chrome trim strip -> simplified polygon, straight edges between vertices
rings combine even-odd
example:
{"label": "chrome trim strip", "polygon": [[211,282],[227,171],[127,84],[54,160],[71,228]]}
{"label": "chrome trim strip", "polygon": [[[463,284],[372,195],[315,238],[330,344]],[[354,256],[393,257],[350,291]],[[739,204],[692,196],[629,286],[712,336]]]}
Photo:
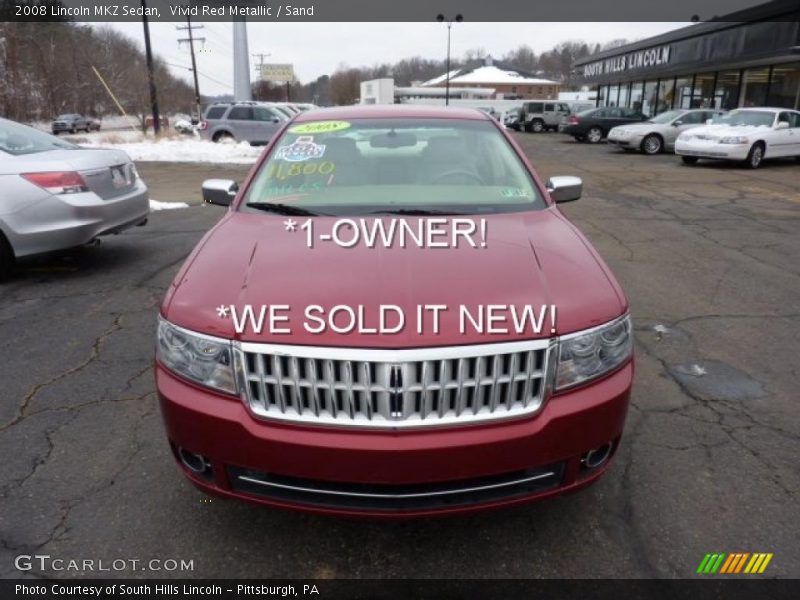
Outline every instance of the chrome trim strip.
{"label": "chrome trim strip", "polygon": [[401,494],[385,494],[350,492],[312,488],[269,482],[238,474],[237,479],[260,485],[309,493],[341,496],[389,499],[398,499],[428,497],[458,494],[507,487],[555,476],[556,472],[546,472],[522,479],[494,484],[464,488],[423,493]]}
{"label": "chrome trim strip", "polygon": [[[501,342],[488,344],[400,349],[377,349],[328,346],[310,346],[244,342],[233,341],[233,344],[245,352],[264,354],[292,356],[307,358],[397,363],[430,360],[435,361],[465,357],[487,356],[496,354],[547,349],[554,337],[516,342]],[[585,330],[582,334],[593,330]]]}

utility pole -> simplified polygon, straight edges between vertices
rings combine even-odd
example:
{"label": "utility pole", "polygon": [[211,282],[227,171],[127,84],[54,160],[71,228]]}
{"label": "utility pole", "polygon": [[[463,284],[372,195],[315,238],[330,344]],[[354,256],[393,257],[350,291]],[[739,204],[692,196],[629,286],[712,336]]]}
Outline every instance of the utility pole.
{"label": "utility pole", "polygon": [[252,53],[252,57],[259,59],[258,65],[257,63],[256,67],[257,73],[257,77],[260,81],[262,74],[263,66],[265,63],[265,59],[272,55],[269,53]]}
{"label": "utility pole", "polygon": [[153,66],[153,61],[148,20],[145,0],[141,0],[141,6],[143,10],[143,20],[144,36],[146,55],[146,63],[148,71],[149,87],[150,98],[154,132],[156,136],[160,133],[160,120],[156,86],[155,82]]}
{"label": "utility pole", "polygon": [[201,100],[199,88],[198,73],[196,65],[194,46],[195,39],[204,44],[206,40],[204,37],[195,38],[193,34],[193,30],[203,28],[203,26],[192,26],[191,21],[191,17],[187,14],[187,25],[183,27],[176,26],[177,31],[188,31],[188,37],[178,39],[178,44],[188,42],[190,51],[195,93],[195,101],[197,117],[198,121],[202,116],[201,109]]}

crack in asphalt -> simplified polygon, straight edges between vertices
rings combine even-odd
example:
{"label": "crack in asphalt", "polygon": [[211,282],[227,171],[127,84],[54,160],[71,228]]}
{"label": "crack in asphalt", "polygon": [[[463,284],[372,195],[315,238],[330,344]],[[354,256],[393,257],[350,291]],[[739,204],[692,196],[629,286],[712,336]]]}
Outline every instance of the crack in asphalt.
{"label": "crack in asphalt", "polygon": [[18,406],[16,416],[6,423],[0,426],[0,433],[17,424],[27,416],[28,408],[35,397],[44,389],[84,369],[100,356],[100,347],[108,337],[121,328],[120,322],[122,318],[122,314],[117,314],[109,328],[94,340],[89,356],[82,362],[52,377],[48,380],[34,385],[24,397]]}

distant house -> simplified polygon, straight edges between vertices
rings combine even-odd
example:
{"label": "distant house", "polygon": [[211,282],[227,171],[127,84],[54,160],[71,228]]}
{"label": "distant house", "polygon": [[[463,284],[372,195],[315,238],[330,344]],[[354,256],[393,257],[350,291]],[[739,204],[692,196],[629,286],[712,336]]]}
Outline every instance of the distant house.
{"label": "distant house", "polygon": [[[463,88],[484,88],[493,89],[496,98],[511,99],[557,99],[561,85],[558,82],[541,78],[535,74],[514,68],[509,65],[495,61],[490,56],[483,60],[450,72],[449,86]],[[420,84],[421,87],[444,88],[447,84],[447,73]]]}

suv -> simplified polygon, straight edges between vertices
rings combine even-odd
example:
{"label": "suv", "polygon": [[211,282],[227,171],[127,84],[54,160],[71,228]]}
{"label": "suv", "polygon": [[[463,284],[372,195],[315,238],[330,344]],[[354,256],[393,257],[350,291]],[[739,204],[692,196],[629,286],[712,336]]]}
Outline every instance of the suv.
{"label": "suv", "polygon": [[255,145],[268,143],[272,137],[288,118],[284,113],[265,103],[249,102],[219,103],[211,105],[207,110],[198,128],[201,136],[214,142],[233,141],[245,141]]}
{"label": "suv", "polygon": [[[242,185],[216,178],[203,183],[204,201],[227,207],[227,212],[199,243],[169,286],[158,317],[155,377],[165,428],[176,464],[194,485],[211,494],[268,505],[334,514],[404,517],[445,514],[515,504],[578,490],[598,479],[611,465],[622,434],[633,377],[633,336],[626,297],[605,262],[556,204],[579,199],[583,185],[578,177],[554,177],[543,183],[501,124],[477,109],[400,105],[343,107],[305,112],[280,132]],[[479,221],[495,234],[480,251],[461,234],[478,231]],[[434,250],[424,239],[431,226],[452,241]],[[435,302],[441,317],[413,317],[420,308]],[[346,241],[322,243],[349,228]],[[316,227],[313,243],[299,230]]]}
{"label": "suv", "polygon": [[557,130],[559,124],[562,118],[569,115],[571,111],[568,104],[563,102],[547,101],[532,101],[530,102],[525,102],[522,107],[522,122],[525,131],[538,133],[549,130]]}
{"label": "suv", "polygon": [[82,130],[88,133],[92,127],[90,119],[79,114],[63,114],[56,117],[51,124],[51,130],[54,135],[64,132],[75,133],[79,130]]}

